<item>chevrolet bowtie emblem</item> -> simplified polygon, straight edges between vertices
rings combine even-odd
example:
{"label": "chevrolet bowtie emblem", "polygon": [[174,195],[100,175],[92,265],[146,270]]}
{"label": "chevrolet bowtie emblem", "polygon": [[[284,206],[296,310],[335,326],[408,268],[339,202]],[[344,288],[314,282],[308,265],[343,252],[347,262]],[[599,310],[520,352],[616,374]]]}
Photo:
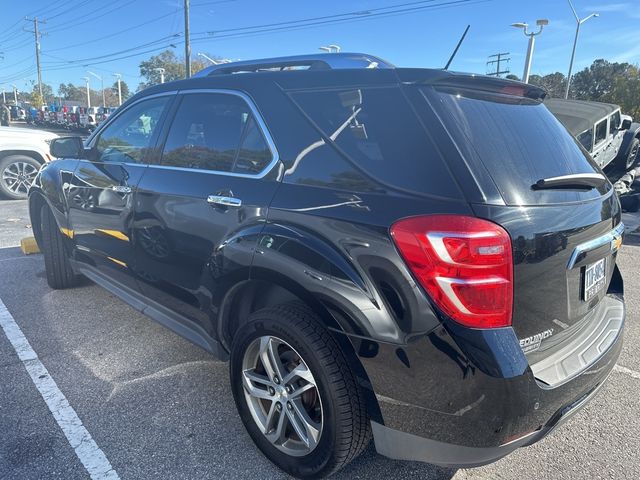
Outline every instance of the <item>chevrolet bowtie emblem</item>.
{"label": "chevrolet bowtie emblem", "polygon": [[611,249],[612,251],[616,251],[621,247],[622,243],[622,236],[618,236],[615,236],[611,243]]}

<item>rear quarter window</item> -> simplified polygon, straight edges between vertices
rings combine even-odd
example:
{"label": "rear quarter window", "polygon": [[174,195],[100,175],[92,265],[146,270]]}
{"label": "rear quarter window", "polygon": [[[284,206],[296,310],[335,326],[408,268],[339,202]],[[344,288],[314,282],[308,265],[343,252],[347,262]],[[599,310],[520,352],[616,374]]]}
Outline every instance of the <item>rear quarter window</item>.
{"label": "rear quarter window", "polygon": [[[452,198],[461,198],[460,193],[436,147],[428,136],[412,108],[398,87],[379,87],[375,88],[354,88],[335,90],[309,90],[290,92],[290,96],[296,104],[311,120],[323,135],[322,141],[331,143],[358,169],[381,184],[406,191]],[[314,149],[313,143],[307,149]]]}

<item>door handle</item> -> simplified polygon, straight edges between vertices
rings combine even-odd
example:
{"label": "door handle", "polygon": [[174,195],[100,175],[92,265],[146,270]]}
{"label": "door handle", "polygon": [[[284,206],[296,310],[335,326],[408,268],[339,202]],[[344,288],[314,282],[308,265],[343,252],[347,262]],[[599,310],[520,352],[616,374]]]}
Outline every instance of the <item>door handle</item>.
{"label": "door handle", "polygon": [[212,205],[224,206],[229,207],[239,207],[242,205],[242,201],[240,199],[232,197],[216,195],[209,195],[207,198],[207,202]]}
{"label": "door handle", "polygon": [[131,193],[132,190],[130,186],[126,186],[119,185],[115,186],[111,186],[111,190],[118,193],[122,193],[127,194]]}

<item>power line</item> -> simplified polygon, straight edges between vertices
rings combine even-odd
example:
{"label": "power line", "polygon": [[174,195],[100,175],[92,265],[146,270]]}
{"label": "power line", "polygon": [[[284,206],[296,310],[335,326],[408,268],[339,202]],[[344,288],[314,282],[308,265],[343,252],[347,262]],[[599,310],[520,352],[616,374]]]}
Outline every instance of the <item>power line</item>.
{"label": "power line", "polygon": [[[232,29],[221,30],[229,33],[220,35],[215,32],[199,32],[193,35],[208,35],[194,40],[193,43],[224,38],[233,38],[250,36],[263,34],[267,33],[298,30],[304,28],[334,24],[340,24],[392,16],[402,15],[413,12],[458,6],[465,4],[469,5],[488,2],[492,0],[450,0],[442,3],[426,5],[416,7],[406,8],[374,13],[362,12],[353,12],[335,15],[329,17],[343,17],[347,15],[359,15],[358,17],[336,18],[331,18],[326,20],[312,21],[320,17],[284,22],[279,22],[282,26],[269,27],[270,23],[263,26],[243,27]],[[389,9],[399,6],[396,5],[382,8]],[[414,3],[426,3],[424,2],[411,2]],[[431,2],[437,0],[425,0]],[[254,28],[254,30],[247,30],[250,28]]]}
{"label": "power line", "polygon": [[[180,10],[180,9],[173,10],[175,11],[160,16],[133,26],[109,34],[110,39],[111,38],[138,28],[155,22],[172,15],[176,15]],[[91,40],[82,42],[64,47],[54,49],[46,50],[49,52],[54,52],[58,51],[67,50],[78,46],[82,46],[93,43],[105,41],[103,36]]]}
{"label": "power line", "polygon": [[[401,7],[414,7],[406,10],[407,11],[430,9],[441,5],[433,5],[433,3],[442,0],[419,0],[415,1],[402,3],[372,9],[351,11],[343,13],[286,21],[257,25],[216,30],[196,33],[197,34],[207,34],[215,36],[221,33],[235,32],[265,28],[291,25],[309,22],[324,20],[336,19],[336,21],[346,20],[350,20],[354,17],[368,18],[395,12],[383,12],[387,10],[397,9]],[[448,1],[447,4],[452,3],[464,3],[471,0],[460,0],[456,1]],[[405,10],[398,10],[403,13]],[[413,6],[422,5],[418,7]]]}
{"label": "power line", "polygon": [[90,61],[105,59],[112,56],[116,56],[135,51],[136,50],[154,45],[159,43],[163,43],[171,39],[180,37],[181,33],[176,33],[171,35],[165,36],[153,41],[123,50],[99,56],[87,58],[70,60],[63,59],[63,58],[48,54],[42,54],[49,57],[57,58],[60,62],[48,62],[51,64],[76,64],[87,65],[87,62],[92,62]]}
{"label": "power line", "polygon": [[[501,63],[507,63],[510,61],[509,52],[504,53],[500,53],[487,57],[490,59],[496,59],[494,60],[490,60],[486,62],[487,68],[487,75],[499,77],[504,74],[505,75],[510,73],[509,69],[504,70],[500,70]],[[492,65],[495,65],[495,71],[490,71],[490,68],[493,69]]]}
{"label": "power line", "polygon": [[[131,4],[135,2],[135,0],[117,0],[115,2],[109,3],[98,8],[93,10],[91,13],[91,20],[94,22],[116,11],[126,7]],[[84,14],[64,21],[68,24],[73,24],[86,18],[86,14]],[[52,33],[64,30],[68,30],[68,25],[61,25],[49,30],[49,33]],[[96,16],[96,14],[105,9],[110,7],[114,7],[107,11],[100,14]],[[126,3],[118,5],[118,3],[122,2],[126,1]]]}

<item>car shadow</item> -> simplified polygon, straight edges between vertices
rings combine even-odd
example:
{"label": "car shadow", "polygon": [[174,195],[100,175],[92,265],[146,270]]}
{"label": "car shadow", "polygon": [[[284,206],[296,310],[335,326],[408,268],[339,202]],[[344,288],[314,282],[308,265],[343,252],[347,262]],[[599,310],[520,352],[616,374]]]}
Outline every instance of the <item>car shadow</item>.
{"label": "car shadow", "polygon": [[343,480],[360,478],[363,471],[372,472],[376,472],[377,478],[394,478],[411,479],[434,480],[447,480],[453,478],[458,469],[442,467],[420,462],[396,461],[377,454],[373,440],[364,453],[344,468],[331,477],[332,480],[337,479]]}

